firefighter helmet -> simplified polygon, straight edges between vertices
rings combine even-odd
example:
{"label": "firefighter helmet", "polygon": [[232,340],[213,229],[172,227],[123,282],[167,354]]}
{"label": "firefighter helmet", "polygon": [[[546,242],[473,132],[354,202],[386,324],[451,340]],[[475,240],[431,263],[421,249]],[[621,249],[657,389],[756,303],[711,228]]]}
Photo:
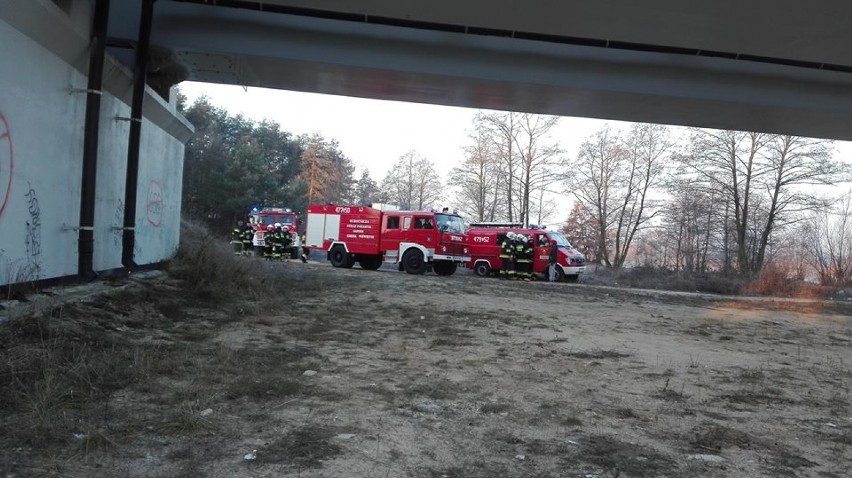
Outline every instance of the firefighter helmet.
{"label": "firefighter helmet", "polygon": [[267,225],[266,230],[269,231],[273,231],[274,228],[273,225]]}
{"label": "firefighter helmet", "polygon": [[516,238],[516,234],[514,232],[510,231],[509,231],[506,236],[510,239],[514,240]]}
{"label": "firefighter helmet", "polygon": [[274,226],[276,229],[281,227],[281,223],[274,223]]}

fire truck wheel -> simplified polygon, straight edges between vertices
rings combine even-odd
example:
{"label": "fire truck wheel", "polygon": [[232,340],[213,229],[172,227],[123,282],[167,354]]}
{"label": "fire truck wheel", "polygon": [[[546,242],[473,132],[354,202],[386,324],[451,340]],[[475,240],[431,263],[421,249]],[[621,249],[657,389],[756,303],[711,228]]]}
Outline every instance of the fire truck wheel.
{"label": "fire truck wheel", "polygon": [[474,267],[474,272],[477,276],[482,277],[487,277],[492,271],[490,265],[487,261],[479,261]]}
{"label": "fire truck wheel", "polygon": [[427,270],[427,265],[425,261],[422,252],[416,249],[410,249],[404,253],[402,260],[404,270],[409,274],[422,274]]}
{"label": "fire truck wheel", "polygon": [[380,268],[382,264],[382,260],[380,256],[363,256],[359,259],[359,263],[362,269],[369,270],[376,270]]}
{"label": "fire truck wheel", "polygon": [[[347,267],[347,264],[352,261],[350,254],[347,253],[343,246],[337,245],[332,248],[330,252],[330,261],[332,266],[338,268],[343,267]],[[351,263],[350,265],[348,267],[351,267]]]}
{"label": "fire truck wheel", "polygon": [[449,261],[433,261],[433,269],[437,275],[446,276],[452,275],[456,271],[457,267],[457,263]]}

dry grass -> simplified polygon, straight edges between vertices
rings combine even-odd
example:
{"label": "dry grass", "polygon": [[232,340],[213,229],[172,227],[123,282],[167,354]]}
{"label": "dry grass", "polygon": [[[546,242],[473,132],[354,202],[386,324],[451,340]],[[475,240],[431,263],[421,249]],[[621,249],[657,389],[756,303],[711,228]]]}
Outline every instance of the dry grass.
{"label": "dry grass", "polygon": [[[269,401],[311,390],[321,393],[321,388],[304,386],[299,375],[311,352],[307,349],[272,346],[233,348],[213,340],[222,330],[245,316],[245,309],[252,309],[252,299],[262,295],[277,297],[276,304],[316,295],[323,285],[312,278],[284,284],[269,263],[231,255],[230,250],[214,241],[207,230],[184,222],[183,241],[177,258],[168,267],[171,278],[119,289],[88,300],[45,308],[28,315],[15,314],[0,327],[0,426],[0,471],[12,475],[83,476],[62,464],[77,454],[101,454],[133,444],[136,435],[151,430],[164,435],[203,438],[219,431],[218,421],[201,411],[223,400]],[[201,476],[202,461],[195,455],[181,459],[180,467],[165,475]],[[128,414],[125,395],[143,397],[134,414]],[[144,418],[155,406],[157,418]],[[22,455],[21,445],[30,450]]]}
{"label": "dry grass", "polygon": [[[737,307],[681,296],[662,299],[608,289],[484,280],[470,276],[445,278],[284,264],[233,256],[230,250],[190,231],[170,274],[83,301],[50,308],[0,324],[0,397],[0,461],[1,476],[330,476],[539,477],[556,476],[727,476],[733,464],[692,463],[686,455],[707,453],[736,458],[750,476],[819,475],[840,477],[850,462],[850,414],[849,324],[845,317]],[[242,459],[256,449],[257,460]]]}
{"label": "dry grass", "polygon": [[[657,268],[640,266],[618,271],[599,268],[581,276],[579,281],[584,284],[634,288],[696,292],[727,295],[753,295],[775,297],[788,297],[808,299],[828,299],[838,294],[838,289],[794,279],[789,271],[780,266],[770,264],[755,278],[751,279],[715,272],[675,272]],[[842,290],[837,297],[843,299]]]}

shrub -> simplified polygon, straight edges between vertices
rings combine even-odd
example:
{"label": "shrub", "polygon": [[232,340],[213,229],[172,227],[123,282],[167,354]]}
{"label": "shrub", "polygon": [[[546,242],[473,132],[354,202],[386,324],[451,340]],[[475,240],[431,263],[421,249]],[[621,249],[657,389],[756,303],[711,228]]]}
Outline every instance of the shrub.
{"label": "shrub", "polygon": [[266,273],[264,265],[251,258],[235,255],[227,243],[212,233],[206,226],[187,220],[181,220],[181,241],[177,256],[168,264],[168,271],[173,276],[184,280],[197,291],[207,291],[215,296],[243,294],[261,294],[268,283],[265,277]]}

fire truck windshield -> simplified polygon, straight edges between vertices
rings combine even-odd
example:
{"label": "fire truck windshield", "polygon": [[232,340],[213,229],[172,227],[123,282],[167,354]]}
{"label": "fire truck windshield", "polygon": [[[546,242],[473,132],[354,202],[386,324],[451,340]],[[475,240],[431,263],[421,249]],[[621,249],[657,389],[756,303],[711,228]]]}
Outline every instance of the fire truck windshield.
{"label": "fire truck windshield", "polygon": [[261,215],[257,218],[259,223],[269,225],[277,223],[286,224],[294,224],[294,216],[290,215]]}
{"label": "fire truck windshield", "polygon": [[439,230],[454,233],[464,233],[464,224],[462,219],[458,216],[443,214],[436,214],[436,219]]}
{"label": "fire truck windshield", "polygon": [[570,243],[565,236],[560,233],[552,232],[548,232],[548,235],[551,239],[556,241],[559,247],[566,247],[571,248],[573,247]]}

